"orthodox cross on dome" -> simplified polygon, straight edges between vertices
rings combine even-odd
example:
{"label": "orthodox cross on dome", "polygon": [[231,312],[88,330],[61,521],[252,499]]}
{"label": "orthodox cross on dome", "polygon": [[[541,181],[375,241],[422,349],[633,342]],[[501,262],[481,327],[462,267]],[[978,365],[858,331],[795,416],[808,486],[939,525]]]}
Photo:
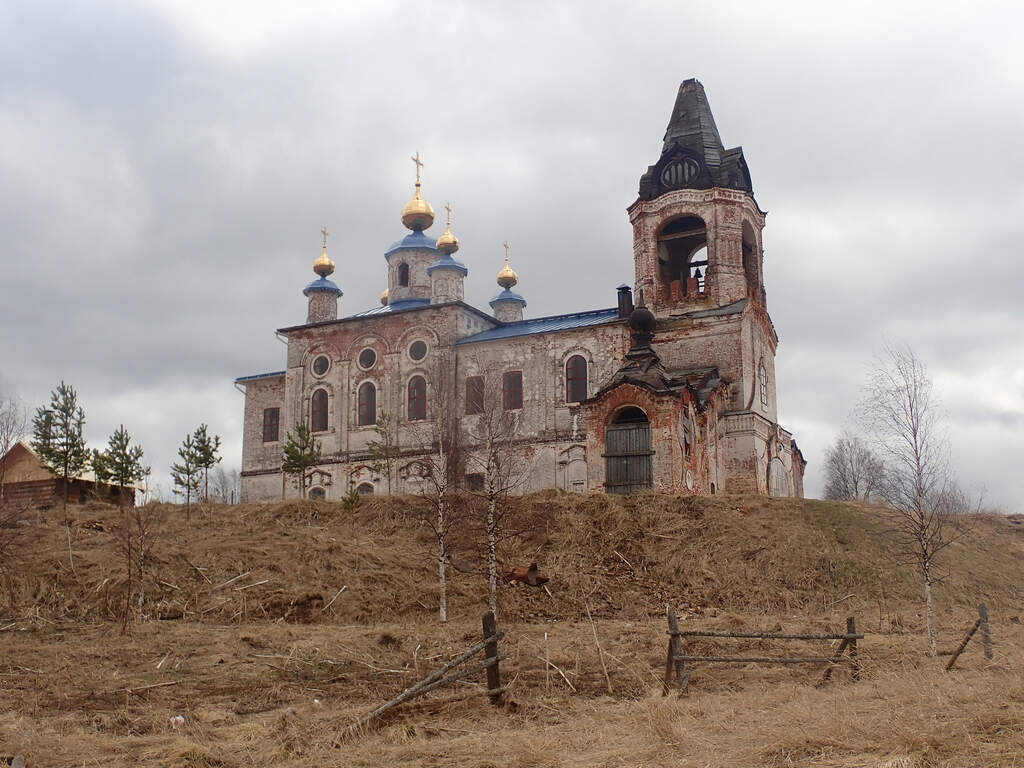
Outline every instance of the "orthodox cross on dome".
{"label": "orthodox cross on dome", "polygon": [[505,252],[505,260],[507,265],[509,261],[509,251],[510,245],[508,241],[505,241],[503,244]]}
{"label": "orthodox cross on dome", "polygon": [[325,250],[326,248],[327,239],[328,235],[328,231],[325,224],[321,230],[323,238],[323,242],[322,246]]}
{"label": "orthodox cross on dome", "polygon": [[448,227],[450,227],[451,217],[452,212],[453,208],[450,202],[446,202],[445,207],[447,213],[447,217],[446,222]]}
{"label": "orthodox cross on dome", "polygon": [[419,185],[420,183],[420,170],[424,164],[420,159],[418,151],[417,151],[414,157],[411,158],[415,165],[416,169],[416,184]]}

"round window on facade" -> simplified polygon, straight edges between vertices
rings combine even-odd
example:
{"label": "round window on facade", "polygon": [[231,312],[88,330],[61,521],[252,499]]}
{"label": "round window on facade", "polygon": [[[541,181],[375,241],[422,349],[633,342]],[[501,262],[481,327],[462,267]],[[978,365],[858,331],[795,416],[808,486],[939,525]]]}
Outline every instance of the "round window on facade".
{"label": "round window on facade", "polygon": [[413,342],[409,348],[409,356],[414,361],[421,361],[427,354],[427,346],[425,342],[421,340],[418,340]]}
{"label": "round window on facade", "polygon": [[367,370],[371,368],[375,365],[377,358],[376,352],[371,348],[366,348],[359,353],[358,360],[358,366],[364,370]]}
{"label": "round window on facade", "polygon": [[324,355],[319,355],[313,360],[312,367],[313,373],[318,376],[323,376],[328,370],[330,366],[330,362],[328,357]]}

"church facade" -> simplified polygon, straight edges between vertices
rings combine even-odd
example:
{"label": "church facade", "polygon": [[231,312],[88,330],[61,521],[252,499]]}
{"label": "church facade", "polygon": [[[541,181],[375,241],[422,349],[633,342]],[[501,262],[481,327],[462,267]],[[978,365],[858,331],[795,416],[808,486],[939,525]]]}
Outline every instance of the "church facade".
{"label": "church facade", "polygon": [[[301,495],[303,489],[282,471],[282,447],[297,423],[310,427],[323,455],[304,483],[310,498],[338,499],[355,489],[362,493],[417,493],[424,487],[424,458],[436,454],[444,429],[454,429],[467,455],[480,450],[481,423],[498,415],[513,428],[503,437],[522,470],[516,491],[556,488],[573,491],[702,493],[741,492],[802,496],[805,461],[791,435],[778,424],[774,361],[778,339],[768,312],[763,278],[762,235],[766,215],[757,205],[742,148],[725,149],[700,82],[688,79],[679,88],[659,159],[641,176],[638,197],[627,211],[633,229],[635,285],[615,288],[615,307],[537,318],[525,318],[526,299],[514,291],[518,279],[507,258],[488,312],[467,304],[462,290],[467,268],[456,257],[458,242],[449,225],[437,240],[427,234],[435,214],[421,194],[418,156],[415,195],[401,213],[408,234],[387,249],[388,286],[377,308],[338,318],[339,287],[329,278],[335,269],[325,247],[313,267],[318,277],[303,290],[309,301],[306,322],[278,330],[288,343],[285,370],[240,377],[235,384],[245,393],[242,471],[242,499],[254,502]],[[469,469],[458,481],[478,485],[481,479]],[[380,462],[380,445],[386,444],[388,461]]]}

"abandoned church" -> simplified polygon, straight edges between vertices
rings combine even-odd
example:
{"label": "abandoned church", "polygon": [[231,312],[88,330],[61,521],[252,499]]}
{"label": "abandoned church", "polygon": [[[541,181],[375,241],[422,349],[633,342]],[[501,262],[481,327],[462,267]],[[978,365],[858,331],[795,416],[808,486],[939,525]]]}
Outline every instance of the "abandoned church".
{"label": "abandoned church", "polygon": [[[245,395],[242,470],[242,498],[255,502],[300,495],[303,489],[282,471],[282,447],[297,423],[309,426],[323,453],[304,481],[309,498],[338,499],[354,489],[362,493],[417,493],[424,485],[422,458],[434,453],[441,410],[454,417],[466,451],[473,452],[474,425],[493,409],[514,416],[515,436],[508,443],[526,467],[518,492],[552,488],[574,491],[699,493],[740,492],[802,496],[805,462],[790,433],[778,425],[775,364],[778,339],[768,312],[763,280],[762,235],[766,215],[757,205],[742,148],[724,148],[702,85],[691,78],[680,85],[658,160],[641,175],[637,199],[627,210],[633,230],[634,286],[618,286],[616,307],[535,318],[523,316],[527,301],[514,290],[518,280],[506,257],[489,313],[466,303],[462,289],[468,268],[455,257],[460,246],[449,225],[437,239],[428,234],[436,215],[422,193],[417,155],[415,193],[400,215],[409,233],[386,249],[387,287],[378,307],[339,318],[340,287],[329,278],[335,270],[325,244],[312,269],[318,277],[304,288],[309,310],[305,322],[278,330],[287,341],[286,370],[240,377],[235,384]],[[393,459],[384,473],[370,448],[379,442],[385,424]]]}

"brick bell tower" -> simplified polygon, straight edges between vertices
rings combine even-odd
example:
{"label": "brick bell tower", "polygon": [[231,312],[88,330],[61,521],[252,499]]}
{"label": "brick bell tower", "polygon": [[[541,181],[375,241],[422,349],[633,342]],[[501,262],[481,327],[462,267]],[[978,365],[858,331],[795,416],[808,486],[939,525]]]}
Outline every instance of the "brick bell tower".
{"label": "brick bell tower", "polygon": [[765,215],[755,203],[749,171],[741,147],[725,149],[713,118],[703,86],[694,78],[681,83],[664,138],[661,158],[641,176],[637,201],[628,210],[633,227],[636,289],[643,290],[647,305],[658,319],[704,309],[723,307],[747,298],[764,308],[761,238]]}

